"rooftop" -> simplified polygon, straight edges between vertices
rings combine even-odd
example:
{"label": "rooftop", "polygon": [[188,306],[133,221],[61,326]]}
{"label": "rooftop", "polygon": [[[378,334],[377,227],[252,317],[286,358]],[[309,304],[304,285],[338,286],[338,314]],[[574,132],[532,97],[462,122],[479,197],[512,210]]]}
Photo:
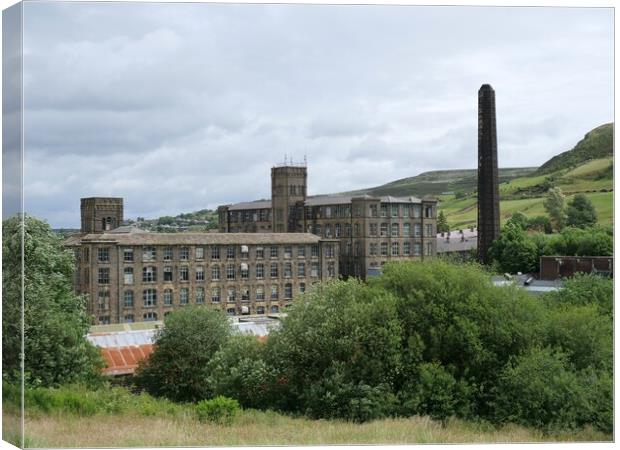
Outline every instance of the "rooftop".
{"label": "rooftop", "polygon": [[477,229],[472,230],[467,228],[461,230],[453,230],[448,233],[441,233],[437,234],[437,253],[460,252],[468,251],[477,248]]}
{"label": "rooftop", "polygon": [[[398,203],[421,204],[422,199],[412,196],[405,197],[383,196],[378,197],[366,195],[318,195],[306,197],[305,206],[337,205],[342,204],[350,204],[353,198],[371,198],[380,200],[383,203]],[[234,211],[252,209],[270,209],[272,205],[271,200],[256,200],[258,201],[241,202],[227,206],[230,211]],[[424,201],[428,201],[435,202],[435,199],[424,199]]]}

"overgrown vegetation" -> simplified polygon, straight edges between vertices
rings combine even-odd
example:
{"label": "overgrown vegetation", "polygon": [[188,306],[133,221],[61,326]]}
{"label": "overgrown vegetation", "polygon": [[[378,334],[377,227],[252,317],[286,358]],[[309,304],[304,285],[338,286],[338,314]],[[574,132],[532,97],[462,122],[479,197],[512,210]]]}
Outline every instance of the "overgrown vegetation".
{"label": "overgrown vegetation", "polygon": [[[72,252],[62,247],[61,239],[52,231],[48,224],[27,215],[23,221],[18,216],[3,221],[3,267],[2,326],[3,348],[2,357],[3,379],[17,381],[21,379],[19,354],[21,349],[22,276],[23,281],[24,341],[25,348],[24,373],[26,384],[32,386],[56,386],[68,383],[80,382],[99,383],[99,370],[103,365],[99,352],[85,338],[90,321],[85,309],[85,299],[74,294],[72,281],[74,274],[74,256]],[[22,268],[22,241],[23,245],[23,273]]]}
{"label": "overgrown vegetation", "polygon": [[[575,277],[562,291],[536,298],[517,288],[492,286],[488,273],[476,265],[458,265],[438,260],[385,265],[382,275],[366,284],[356,280],[336,281],[318,286],[298,300],[279,330],[271,333],[266,345],[245,336],[228,337],[226,317],[213,315],[207,323],[195,312],[172,312],[164,343],[188,340],[199,328],[202,336],[214,336],[210,347],[192,340],[193,352],[167,353],[162,378],[167,380],[168,366],[176,368],[177,383],[192,394],[150,388],[150,384],[143,385],[152,392],[176,400],[206,401],[222,394],[238,401],[243,406],[303,415],[313,419],[342,419],[358,422],[394,417],[428,416],[446,423],[451,417],[501,424],[511,422],[539,428],[547,432],[592,426],[604,433],[612,432],[612,354],[611,281],[591,276]],[[160,363],[149,362],[149,370],[154,370]]]}

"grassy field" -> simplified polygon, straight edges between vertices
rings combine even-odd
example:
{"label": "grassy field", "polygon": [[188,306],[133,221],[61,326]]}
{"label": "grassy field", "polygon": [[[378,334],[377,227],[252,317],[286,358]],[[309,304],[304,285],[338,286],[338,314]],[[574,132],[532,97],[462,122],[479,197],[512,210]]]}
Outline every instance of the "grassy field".
{"label": "grassy field", "polygon": [[[452,420],[444,427],[440,423],[424,417],[415,417],[404,419],[385,419],[362,424],[339,421],[311,420],[303,418],[293,418],[275,413],[246,410],[241,413],[231,425],[218,425],[199,422],[189,415],[173,417],[150,417],[128,414],[113,415],[99,414],[91,416],[27,414],[25,423],[26,437],[26,447],[91,447],[226,446],[272,445],[380,444],[471,443],[546,442],[593,441],[610,441],[613,437],[588,429],[577,432],[565,432],[557,434],[544,434],[540,431],[511,425],[497,429],[488,425]],[[17,443],[19,439],[18,435],[9,431],[18,429],[18,416],[4,412],[3,439]]]}
{"label": "grassy field", "polygon": [[[477,202],[475,198],[469,197],[465,199],[455,200],[450,200],[440,203],[439,209],[443,210],[452,229],[471,226],[475,226],[477,219]],[[511,215],[518,211],[529,217],[532,217],[546,214],[543,203],[545,197],[536,197],[516,200],[501,200],[500,205],[501,219],[502,223],[509,219]],[[584,193],[592,202],[597,212],[599,224],[613,224],[613,192]],[[574,196],[568,194],[567,202]]]}

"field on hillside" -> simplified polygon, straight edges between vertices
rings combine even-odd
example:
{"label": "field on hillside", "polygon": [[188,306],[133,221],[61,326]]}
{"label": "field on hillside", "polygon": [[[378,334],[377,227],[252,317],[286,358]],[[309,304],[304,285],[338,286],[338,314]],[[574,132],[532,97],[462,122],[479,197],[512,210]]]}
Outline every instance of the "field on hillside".
{"label": "field on hillside", "polygon": [[[469,197],[465,199],[444,201],[440,203],[439,210],[443,210],[446,215],[449,224],[452,229],[475,226],[477,221],[477,202],[475,198]],[[500,201],[500,206],[501,220],[502,224],[512,216],[516,212],[520,212],[529,217],[532,217],[547,214],[543,205],[544,197],[529,198],[516,200],[504,200]],[[597,212],[599,224],[613,224],[613,192],[584,193],[592,202]],[[569,201],[573,196],[569,195],[566,200]]]}
{"label": "field on hillside", "polygon": [[[379,420],[361,424],[332,420],[311,420],[304,418],[294,418],[271,412],[244,410],[231,425],[219,425],[199,422],[190,416],[167,417],[155,416],[150,417],[128,413],[119,415],[98,414],[91,416],[27,414],[25,422],[26,435],[25,446],[30,448],[53,447],[154,447],[165,446],[242,446],[275,445],[383,444],[468,443],[610,441],[612,437],[590,429],[546,435],[539,431],[509,424],[497,429],[489,425],[453,420],[449,421],[445,427],[440,423],[425,417]],[[19,418],[16,414],[4,412],[3,423],[3,439],[16,444],[20,438],[7,430],[17,430]]]}

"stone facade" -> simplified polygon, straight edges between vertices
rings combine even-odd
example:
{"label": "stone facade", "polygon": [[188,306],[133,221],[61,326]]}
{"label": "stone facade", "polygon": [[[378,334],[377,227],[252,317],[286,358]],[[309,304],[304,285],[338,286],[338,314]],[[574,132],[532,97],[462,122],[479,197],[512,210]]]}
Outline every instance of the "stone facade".
{"label": "stone facade", "polygon": [[81,198],[81,228],[82,232],[91,233],[95,233],[113,230],[121,225],[123,221],[123,198],[116,198],[93,197],[91,198]]}
{"label": "stone facade", "polygon": [[[307,232],[326,239],[337,239],[340,243],[340,275],[364,278],[378,270],[386,261],[418,259],[435,256],[437,251],[436,230],[437,200],[433,199],[419,199],[415,197],[327,196],[306,197],[307,170],[305,166],[282,166],[272,168],[272,200],[262,200],[218,207],[220,232],[227,233],[267,232],[279,227],[290,232]],[[271,217],[272,225],[268,225]]]}
{"label": "stone facade", "polygon": [[483,263],[488,263],[488,249],[499,235],[500,227],[499,189],[498,176],[497,141],[495,99],[495,93],[491,85],[485,84],[480,89],[478,95],[478,229],[478,258]]}
{"label": "stone facade", "polygon": [[220,308],[231,315],[258,315],[282,312],[291,304],[295,297],[316,283],[335,278],[339,272],[339,241],[304,233],[152,233],[129,227],[121,227],[111,231],[100,233],[83,232],[68,239],[65,244],[74,250],[77,262],[75,284],[77,292],[88,296],[88,312],[93,315],[97,324],[160,320],[169,312],[188,304],[202,304]]}

